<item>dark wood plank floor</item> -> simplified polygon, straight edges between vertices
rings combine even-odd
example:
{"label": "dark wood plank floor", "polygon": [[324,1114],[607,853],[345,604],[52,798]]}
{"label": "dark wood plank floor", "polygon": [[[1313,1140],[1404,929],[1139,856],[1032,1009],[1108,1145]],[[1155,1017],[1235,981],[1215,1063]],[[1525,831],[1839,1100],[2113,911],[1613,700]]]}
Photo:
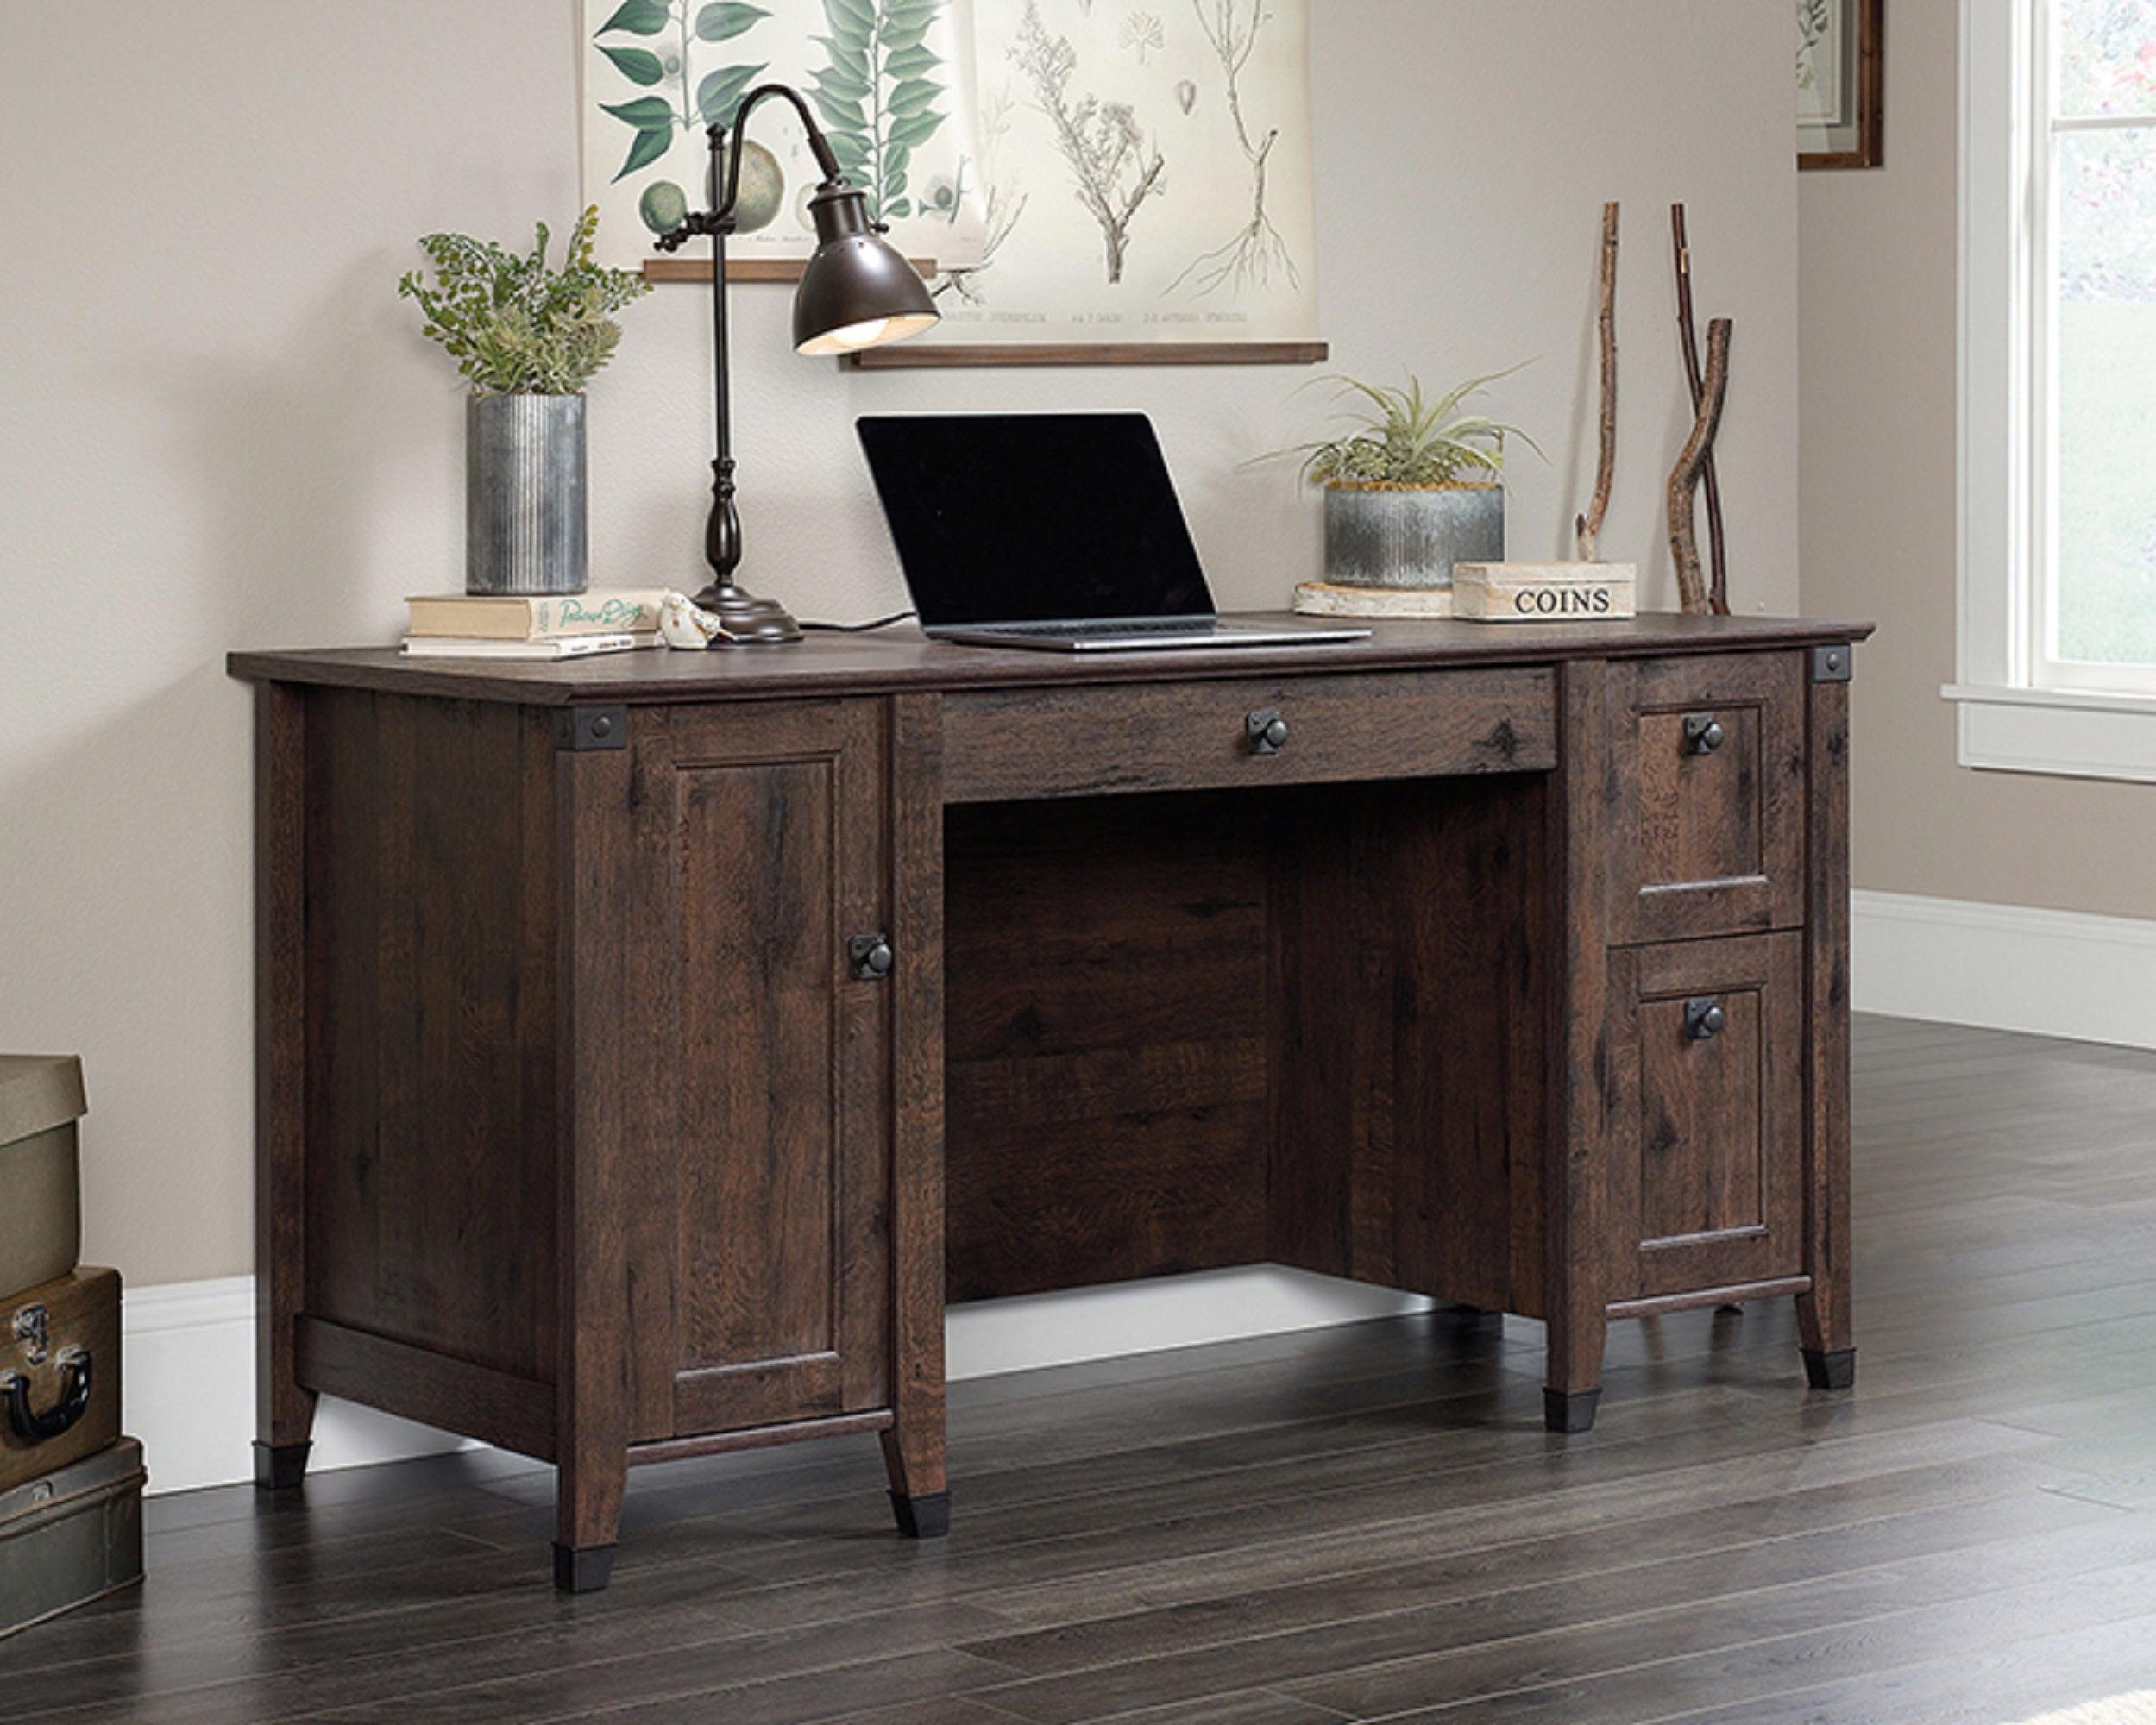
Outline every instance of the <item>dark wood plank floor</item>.
{"label": "dark wood plank floor", "polygon": [[147,1587],[0,1645],[0,1703],[11,1721],[620,1721],[959,1725],[1109,1720],[1267,1725],[1493,1716],[1596,1722],[2002,1722],[2156,1684],[2156,1055],[1877,1019],[1858,1031],[1857,1198],[1860,1388],[1851,1396],[1807,1394],[1787,1304],[1618,1327],[1600,1431],[1567,1440],[1541,1430],[1539,1327],[1444,1314],[960,1385],[952,1411],[957,1530],[947,1546],[909,1546],[891,1536],[872,1440],[639,1472],[612,1592],[568,1601],[547,1587],[550,1473],[489,1454],[323,1476],[290,1502],[235,1489],[155,1501]]}

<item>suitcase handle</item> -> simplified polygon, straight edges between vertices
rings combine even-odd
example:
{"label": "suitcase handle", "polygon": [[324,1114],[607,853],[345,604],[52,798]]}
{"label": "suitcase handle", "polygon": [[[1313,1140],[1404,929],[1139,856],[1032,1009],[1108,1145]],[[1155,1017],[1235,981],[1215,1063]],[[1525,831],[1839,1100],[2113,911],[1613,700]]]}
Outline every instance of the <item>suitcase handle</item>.
{"label": "suitcase handle", "polygon": [[33,1446],[62,1436],[79,1421],[90,1406],[93,1362],[88,1350],[66,1349],[54,1358],[66,1384],[60,1400],[42,1413],[32,1411],[29,1377],[24,1373],[7,1373],[3,1378],[9,1426],[18,1438]]}

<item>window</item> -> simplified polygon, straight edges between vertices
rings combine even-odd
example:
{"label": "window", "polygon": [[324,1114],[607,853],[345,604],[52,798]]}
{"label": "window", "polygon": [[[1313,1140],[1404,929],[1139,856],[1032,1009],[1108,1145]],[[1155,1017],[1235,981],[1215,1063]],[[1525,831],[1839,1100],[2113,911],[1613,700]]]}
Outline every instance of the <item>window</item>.
{"label": "window", "polygon": [[2156,779],[2156,0],[1964,0],[1962,670],[1963,758],[1968,764]]}

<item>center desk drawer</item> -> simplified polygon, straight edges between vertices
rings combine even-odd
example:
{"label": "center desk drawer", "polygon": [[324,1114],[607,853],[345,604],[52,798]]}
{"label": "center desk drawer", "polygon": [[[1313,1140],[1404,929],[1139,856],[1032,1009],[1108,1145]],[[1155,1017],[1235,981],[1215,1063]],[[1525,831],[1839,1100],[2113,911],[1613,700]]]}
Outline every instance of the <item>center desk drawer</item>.
{"label": "center desk drawer", "polygon": [[947,697],[945,703],[946,800],[972,803],[1116,794],[1550,770],[1556,763],[1555,674],[1543,668],[1451,672],[1307,676],[987,693]]}

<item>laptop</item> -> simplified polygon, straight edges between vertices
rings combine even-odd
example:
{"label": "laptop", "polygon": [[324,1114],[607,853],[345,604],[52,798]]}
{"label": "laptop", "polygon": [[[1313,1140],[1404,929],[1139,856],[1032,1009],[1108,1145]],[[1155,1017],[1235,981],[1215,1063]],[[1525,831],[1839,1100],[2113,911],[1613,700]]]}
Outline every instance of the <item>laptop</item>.
{"label": "laptop", "polygon": [[1223,620],[1218,615],[1154,430],[1144,414],[863,417],[857,425],[924,631],[937,641],[1067,654],[1323,645],[1367,639],[1368,629]]}

